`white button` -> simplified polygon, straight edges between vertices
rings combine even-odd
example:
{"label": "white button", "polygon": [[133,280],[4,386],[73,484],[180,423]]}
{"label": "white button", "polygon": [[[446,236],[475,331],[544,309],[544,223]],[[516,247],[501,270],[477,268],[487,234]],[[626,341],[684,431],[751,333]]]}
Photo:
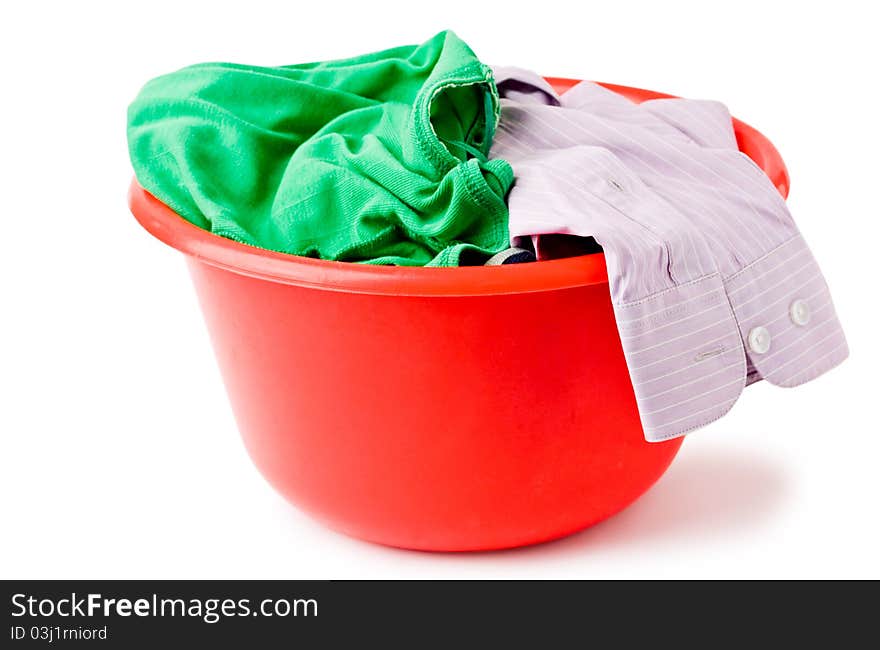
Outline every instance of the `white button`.
{"label": "white button", "polygon": [[771,339],[769,331],[764,326],[759,326],[752,329],[749,333],[748,338],[749,349],[756,354],[764,354],[770,349]]}
{"label": "white button", "polygon": [[790,316],[791,320],[795,325],[804,326],[809,323],[811,316],[811,311],[808,303],[802,299],[797,299],[792,302],[790,306]]}

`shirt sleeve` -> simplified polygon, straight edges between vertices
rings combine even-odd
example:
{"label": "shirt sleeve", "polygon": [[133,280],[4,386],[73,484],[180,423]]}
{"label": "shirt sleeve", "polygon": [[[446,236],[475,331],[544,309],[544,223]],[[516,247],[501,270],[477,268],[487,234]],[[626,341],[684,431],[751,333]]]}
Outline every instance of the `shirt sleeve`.
{"label": "shirt sleeve", "polygon": [[[511,238],[559,233],[593,237],[603,248],[618,328],[646,439],[658,441],[684,435],[724,415],[734,405],[745,386],[763,378],[779,386],[795,386],[823,373],[847,357],[846,341],[836,316],[828,288],[782,197],[759,167],[738,150],[729,112],[721,103],[698,100],[656,99],[639,105],[597,84],[583,82],[561,96],[558,103],[513,100],[502,88],[502,116],[493,150],[511,162],[516,178],[509,196]],[[533,97],[524,86],[542,87],[545,82],[531,73],[510,70],[503,75],[505,87],[516,88],[517,96]]]}

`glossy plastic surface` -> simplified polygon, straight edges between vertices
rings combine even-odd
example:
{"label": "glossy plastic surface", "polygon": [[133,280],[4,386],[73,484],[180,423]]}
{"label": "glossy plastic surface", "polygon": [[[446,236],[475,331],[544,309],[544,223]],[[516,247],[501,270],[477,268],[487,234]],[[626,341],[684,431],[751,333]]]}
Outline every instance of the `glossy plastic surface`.
{"label": "glossy plastic surface", "polygon": [[[645,443],[611,307],[603,258],[597,255],[524,265],[465,268],[386,268],[304,259],[240,245],[188,224],[133,182],[129,197],[132,213],[151,234],[188,255],[188,263],[242,436],[253,461],[273,486],[296,505],[341,532],[379,543],[414,549],[448,551],[496,549],[540,542],[575,532],[618,512],[647,490],[665,471],[682,442]],[[736,131],[742,148],[765,169],[785,196],[789,182],[784,166],[772,145],[755,130],[738,122]],[[612,89],[638,100],[660,95],[612,85]],[[552,79],[561,90],[575,82]]]}

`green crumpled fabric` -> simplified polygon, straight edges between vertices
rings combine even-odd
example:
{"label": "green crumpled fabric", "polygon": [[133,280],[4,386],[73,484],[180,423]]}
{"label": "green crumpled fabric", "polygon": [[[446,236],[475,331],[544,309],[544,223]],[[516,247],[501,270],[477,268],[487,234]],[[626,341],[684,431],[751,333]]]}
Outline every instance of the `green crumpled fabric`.
{"label": "green crumpled fabric", "polygon": [[128,110],[128,139],[131,158],[139,184],[187,220],[224,237],[266,249],[331,260],[381,264],[450,266],[460,264],[464,253],[491,255],[509,246],[505,197],[514,177],[507,161],[487,158],[499,113],[499,99],[491,72],[454,33],[446,31],[419,46],[406,46],[343,60],[270,68],[214,62],[192,66],[148,82]]}

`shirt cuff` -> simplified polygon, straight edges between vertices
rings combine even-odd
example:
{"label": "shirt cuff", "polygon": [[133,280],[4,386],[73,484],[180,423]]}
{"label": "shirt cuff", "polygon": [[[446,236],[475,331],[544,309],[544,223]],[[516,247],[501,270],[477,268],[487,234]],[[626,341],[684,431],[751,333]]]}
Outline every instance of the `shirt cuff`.
{"label": "shirt cuff", "polygon": [[848,355],[848,347],[826,283],[816,262],[802,237],[798,234],[725,281],[728,296],[737,319],[750,363],[762,378],[775,385],[786,387],[797,386],[817,377],[842,362]]}
{"label": "shirt cuff", "polygon": [[646,440],[653,442],[678,437],[718,419],[730,410],[745,386],[762,378],[777,386],[791,387],[807,382],[839,364],[848,356],[848,347],[823,276],[801,235],[796,235],[726,280],[715,273],[634,302],[613,306]]}
{"label": "shirt cuff", "polygon": [[614,306],[618,327],[646,439],[655,442],[683,435],[721,417],[730,409],[741,393],[746,381],[746,361],[740,333],[720,275],[713,274],[651,296],[641,301]]}

